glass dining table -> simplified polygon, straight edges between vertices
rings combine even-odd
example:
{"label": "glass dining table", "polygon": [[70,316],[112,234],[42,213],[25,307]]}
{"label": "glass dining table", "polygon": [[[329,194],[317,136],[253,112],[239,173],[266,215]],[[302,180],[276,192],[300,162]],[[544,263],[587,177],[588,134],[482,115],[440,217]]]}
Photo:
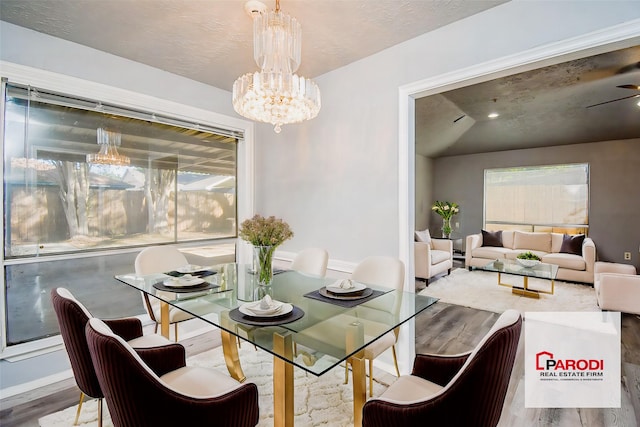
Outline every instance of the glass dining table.
{"label": "glass dining table", "polygon": [[[336,294],[326,291],[337,279],[312,277],[293,271],[284,271],[274,275],[273,283],[270,287],[258,286],[257,278],[248,265],[236,264],[224,264],[204,268],[193,275],[200,278],[194,286],[170,287],[181,274],[175,271],[164,274],[138,275],[133,273],[114,276],[117,280],[159,300],[161,304],[161,334],[169,336],[169,306],[177,307],[220,329],[226,366],[231,376],[240,382],[245,380],[238,351],[238,339],[244,340],[273,355],[274,426],[293,426],[294,410],[294,366],[317,376],[322,375],[346,361],[352,366],[354,426],[361,426],[362,408],[366,400],[364,347],[408,321],[437,301],[437,299],[399,290],[365,284],[365,290],[358,294]],[[263,317],[246,309],[267,295],[274,301],[285,303],[281,312]]]}

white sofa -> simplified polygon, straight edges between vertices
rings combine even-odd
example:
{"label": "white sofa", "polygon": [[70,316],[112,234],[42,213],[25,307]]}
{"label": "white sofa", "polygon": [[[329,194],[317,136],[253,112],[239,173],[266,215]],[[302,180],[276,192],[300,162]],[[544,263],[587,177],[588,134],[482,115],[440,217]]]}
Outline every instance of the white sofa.
{"label": "white sofa", "polygon": [[427,242],[419,241],[414,242],[415,270],[415,277],[425,280],[428,285],[430,279],[439,274],[446,272],[450,275],[453,264],[453,241],[446,239],[433,239],[429,238]]}
{"label": "white sofa", "polygon": [[539,256],[544,263],[555,264],[559,266],[556,279],[573,282],[594,283],[594,269],[596,257],[596,249],[593,240],[587,237],[582,241],[582,255],[560,252],[563,241],[563,234],[557,233],[529,232],[513,231],[504,230],[502,234],[502,247],[496,246],[483,246],[483,238],[481,233],[467,236],[465,251],[465,266],[470,269],[474,267],[481,267],[496,259],[515,259],[518,254],[529,251]]}
{"label": "white sofa", "polygon": [[596,262],[594,270],[594,286],[599,307],[603,310],[618,311],[628,313],[640,314],[640,276],[636,274],[636,269],[633,265],[603,262]]}

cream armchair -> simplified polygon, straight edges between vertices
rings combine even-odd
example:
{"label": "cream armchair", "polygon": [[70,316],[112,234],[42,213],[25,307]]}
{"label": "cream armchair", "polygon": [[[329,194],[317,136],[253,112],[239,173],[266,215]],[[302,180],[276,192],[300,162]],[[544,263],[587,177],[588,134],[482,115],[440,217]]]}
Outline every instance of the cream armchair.
{"label": "cream armchair", "polygon": [[594,269],[594,286],[599,307],[603,310],[618,311],[627,313],[640,314],[640,276],[636,274],[636,269],[633,265],[602,262],[596,262]]}
{"label": "cream armchair", "polygon": [[453,241],[446,239],[431,239],[429,243],[425,242],[414,242],[415,270],[415,277],[424,279],[428,285],[430,279],[439,274],[446,272],[450,275],[453,264]]}

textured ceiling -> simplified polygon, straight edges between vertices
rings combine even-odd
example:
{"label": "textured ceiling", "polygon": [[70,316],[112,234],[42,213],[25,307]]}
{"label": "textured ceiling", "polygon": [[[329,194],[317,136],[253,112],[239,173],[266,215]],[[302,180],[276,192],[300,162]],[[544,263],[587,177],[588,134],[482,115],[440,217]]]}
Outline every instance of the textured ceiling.
{"label": "textured ceiling", "polygon": [[[631,90],[615,87],[622,84],[640,85],[640,70],[633,66],[640,61],[640,46],[610,55],[591,57],[458,89],[416,100],[416,152],[431,157],[640,137],[640,110],[632,98],[592,108],[586,106],[634,94]],[[142,63],[230,91],[236,77],[258,68],[253,60],[251,19],[244,12],[244,0],[0,0],[0,19],[8,22]],[[303,49],[299,74],[313,78],[402,42],[505,2],[476,0],[281,0],[281,9],[301,21]],[[487,119],[488,110],[498,110],[502,116],[494,120]],[[264,0],[268,9],[275,8],[275,0]]]}
{"label": "textured ceiling", "polygon": [[[40,0],[0,0],[0,19],[21,26],[107,52],[230,91],[235,78],[258,69],[253,59],[252,20],[244,11],[245,0]],[[298,73],[303,76],[313,78],[402,42],[505,2],[507,0],[444,0],[438,1],[410,0],[282,0],[280,6],[282,11],[298,19],[302,27],[302,59]],[[264,0],[267,9],[275,9],[275,0]]]}
{"label": "textured ceiling", "polygon": [[[640,90],[616,87],[620,85],[640,85],[640,45],[521,73],[421,98],[416,101],[416,152],[431,157],[592,142],[634,138],[640,138]],[[494,119],[487,118],[490,112],[498,112],[500,116]]]}

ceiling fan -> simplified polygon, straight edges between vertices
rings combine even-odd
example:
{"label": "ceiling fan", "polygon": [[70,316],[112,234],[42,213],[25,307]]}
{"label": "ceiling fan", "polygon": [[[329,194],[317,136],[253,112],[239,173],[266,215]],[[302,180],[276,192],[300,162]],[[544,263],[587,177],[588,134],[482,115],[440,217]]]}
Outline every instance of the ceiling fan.
{"label": "ceiling fan", "polygon": [[626,85],[619,85],[615,87],[626,89],[629,89],[634,90],[639,92],[639,93],[607,101],[587,106],[586,108],[589,108],[598,106],[615,102],[622,100],[631,98],[640,97],[640,86],[636,85],[628,84],[624,84]]}

